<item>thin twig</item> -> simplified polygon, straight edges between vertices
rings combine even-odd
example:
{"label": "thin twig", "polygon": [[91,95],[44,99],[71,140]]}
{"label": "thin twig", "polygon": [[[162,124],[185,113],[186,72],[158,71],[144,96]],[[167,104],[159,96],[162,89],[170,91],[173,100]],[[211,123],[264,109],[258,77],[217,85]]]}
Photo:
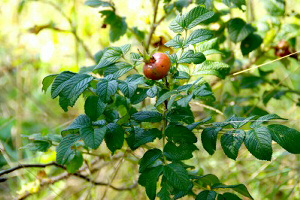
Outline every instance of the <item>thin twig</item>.
{"label": "thin twig", "polygon": [[153,20],[149,34],[149,35],[146,47],[146,50],[148,53],[150,45],[152,38],[153,35],[158,24],[156,24],[157,13],[158,9],[159,1],[161,0],[155,0],[154,12],[153,16]]}
{"label": "thin twig", "polygon": [[224,113],[219,110],[215,108],[201,103],[197,102],[192,102],[192,104],[194,104],[198,106],[203,107],[205,108],[213,111],[224,116]]}

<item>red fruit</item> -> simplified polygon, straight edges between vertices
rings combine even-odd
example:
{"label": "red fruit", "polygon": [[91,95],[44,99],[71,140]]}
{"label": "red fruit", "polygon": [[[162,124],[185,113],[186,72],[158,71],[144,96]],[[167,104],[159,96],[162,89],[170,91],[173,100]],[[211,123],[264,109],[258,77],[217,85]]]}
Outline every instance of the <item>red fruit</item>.
{"label": "red fruit", "polygon": [[144,64],[143,68],[143,72],[145,76],[149,79],[154,80],[158,80],[164,78],[168,73],[170,69],[171,63],[170,59],[169,58],[166,54],[162,53],[154,53],[153,55],[148,62]]}

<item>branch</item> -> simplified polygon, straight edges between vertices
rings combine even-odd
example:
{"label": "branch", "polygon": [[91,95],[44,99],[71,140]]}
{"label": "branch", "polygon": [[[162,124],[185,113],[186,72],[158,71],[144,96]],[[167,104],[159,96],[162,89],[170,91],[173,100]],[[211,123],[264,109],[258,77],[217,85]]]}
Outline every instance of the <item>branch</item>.
{"label": "branch", "polygon": [[149,34],[149,35],[146,47],[146,50],[148,53],[150,45],[152,37],[158,24],[156,24],[156,20],[158,7],[159,3],[160,0],[156,0],[155,2],[154,11],[154,15],[153,20]]}

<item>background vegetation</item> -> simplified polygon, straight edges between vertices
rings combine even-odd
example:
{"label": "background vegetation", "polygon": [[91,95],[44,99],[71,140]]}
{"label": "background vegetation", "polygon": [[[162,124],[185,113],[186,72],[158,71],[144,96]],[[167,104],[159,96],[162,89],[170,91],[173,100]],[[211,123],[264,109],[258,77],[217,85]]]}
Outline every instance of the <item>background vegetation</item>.
{"label": "background vegetation", "polygon": [[[58,100],[51,100],[49,90],[45,95],[42,91],[42,80],[47,75],[67,70],[76,72],[83,66],[94,65],[93,56],[99,50],[109,46],[118,46],[130,43],[133,49],[141,48],[141,41],[147,41],[152,21],[154,3],[149,0],[114,0],[116,12],[121,16],[126,16],[127,32],[117,41],[111,43],[110,25],[104,23],[97,9],[86,6],[82,0],[2,0],[0,4],[0,146],[0,170],[26,163],[48,163],[55,160],[55,144],[45,152],[30,151],[35,148],[28,145],[33,134],[40,134],[59,139],[61,130],[67,127],[83,110],[83,101],[81,97],[76,105],[66,113],[59,107]],[[288,57],[263,66],[255,70],[248,71],[237,76],[231,75],[224,80],[208,77],[217,101],[212,106],[221,111],[222,114],[195,104],[191,107],[195,115],[200,119],[213,114],[215,121],[222,121],[233,114],[245,116],[249,114],[275,113],[288,120],[280,123],[299,130],[300,125],[300,69],[298,59]],[[190,162],[197,167],[197,173],[214,173],[226,184],[244,183],[255,199],[300,199],[300,175],[299,170],[300,156],[288,153],[277,145],[273,145],[274,154],[271,161],[258,161],[242,146],[236,162],[227,158],[222,151],[218,151],[211,157],[203,148],[199,141],[196,146],[200,149]],[[287,40],[294,51],[299,50],[300,22],[300,2],[296,0],[287,0],[284,8],[269,8],[264,1],[253,0],[250,7],[230,8],[220,1],[214,1],[215,10],[221,11],[221,20],[211,24],[209,28],[217,32],[229,19],[240,17],[257,28],[257,33],[264,39],[261,48],[248,56],[243,56],[239,44],[228,41],[227,29],[223,29],[226,41],[219,46],[224,56],[212,55],[213,59],[222,60],[232,66],[231,73],[277,59],[274,48],[282,39]],[[28,195],[32,199],[146,199],[145,189],[138,185],[131,190],[119,191],[106,186],[97,186],[73,176],[54,183],[49,182],[49,178],[61,174],[64,170],[50,166],[46,168],[29,168],[11,173],[8,180],[0,183],[0,199],[21,198]],[[94,174],[95,181],[108,182],[115,186],[128,187],[135,183],[138,177],[137,159],[143,155],[145,150],[138,150],[122,159],[118,159],[123,153],[111,157],[107,148],[103,145],[97,150],[90,153],[102,156],[83,155],[88,165],[84,172]],[[156,29],[151,42],[151,47],[158,46],[162,52],[169,49],[160,44],[176,36],[168,27],[170,21],[179,11],[170,14]],[[184,11],[190,10],[189,1],[179,0],[177,5],[182,5]],[[158,10],[158,17],[164,16],[165,12],[162,3]],[[152,104],[151,100],[145,100],[144,107]],[[206,1],[206,7],[212,6],[210,1]],[[141,72],[141,65],[136,69]],[[271,13],[280,12],[277,16]],[[218,143],[217,149],[222,149]],[[268,80],[275,80],[270,84]]]}

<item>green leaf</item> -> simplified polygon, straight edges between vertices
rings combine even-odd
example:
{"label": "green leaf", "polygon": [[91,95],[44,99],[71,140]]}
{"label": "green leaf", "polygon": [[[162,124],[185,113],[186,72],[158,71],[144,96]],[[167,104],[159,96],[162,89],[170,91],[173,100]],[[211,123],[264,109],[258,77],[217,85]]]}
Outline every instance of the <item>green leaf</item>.
{"label": "green leaf", "polygon": [[161,165],[153,168],[151,168],[146,170],[139,176],[138,183],[146,188],[146,193],[150,200],[154,200],[156,196],[157,180],[158,182],[159,177],[162,173],[164,168]]}
{"label": "green leaf", "polygon": [[131,48],[131,44],[126,44],[121,46],[120,47],[121,51],[122,49],[122,54],[125,55],[128,51],[129,53],[129,51]]}
{"label": "green leaf", "polygon": [[183,191],[187,191],[192,183],[191,182],[189,178],[188,172],[186,170],[181,164],[177,163],[170,163],[172,164],[165,165],[163,171],[164,176],[165,176],[168,181],[173,187]]}
{"label": "green leaf", "polygon": [[210,187],[215,184],[218,183],[220,183],[220,181],[218,177],[213,174],[208,174],[201,176],[193,177],[193,178],[198,180],[196,181],[200,184],[201,184],[202,187],[207,188],[208,186]]}
{"label": "green leaf", "polygon": [[177,15],[175,19],[171,22],[169,27],[172,31],[176,33],[180,33],[184,30],[186,29],[190,29],[196,26],[202,22],[210,18],[214,15],[214,11],[210,11],[200,6],[198,6],[191,10],[186,14],[184,15]]}
{"label": "green leaf", "polygon": [[56,151],[56,160],[58,164],[63,165],[68,161],[70,156],[74,155],[75,151],[74,153],[75,150],[71,148],[75,143],[76,141],[80,140],[80,136],[75,134],[70,134],[65,137],[63,137],[63,138],[59,145],[57,146]]}
{"label": "green leaf", "polygon": [[197,65],[196,66],[194,74],[197,75],[214,75],[222,79],[224,79],[227,74],[228,74],[230,70],[230,66],[229,65],[222,62],[207,60],[202,63]]}
{"label": "green leaf", "polygon": [[165,131],[165,135],[168,137],[168,141],[172,141],[179,144],[184,143],[196,143],[197,141],[197,139],[193,132],[191,131],[186,127],[181,125],[168,125]]}
{"label": "green leaf", "polygon": [[103,140],[106,133],[106,128],[105,126],[100,128],[95,128],[95,129],[91,126],[87,127],[84,127],[80,129],[80,133],[81,137],[85,144],[87,146],[93,149],[97,149],[99,147]]}
{"label": "green leaf", "polygon": [[227,193],[219,194],[218,195],[218,200],[243,200],[240,198],[236,195],[235,194],[226,192]]}
{"label": "green leaf", "polygon": [[285,1],[281,0],[264,0],[263,2],[266,10],[268,11],[270,15],[275,16],[283,16],[285,12]]}
{"label": "green leaf", "polygon": [[104,112],[106,105],[106,104],[102,102],[100,98],[97,96],[89,96],[86,100],[84,106],[85,114],[90,117],[91,120],[93,121],[97,120],[98,117]]}
{"label": "green leaf", "polygon": [[57,76],[54,81],[51,88],[51,96],[53,99],[57,97],[65,86],[68,84],[68,80],[72,78],[72,77],[76,75],[77,74],[69,71],[65,71],[57,75]]}
{"label": "green leaf", "polygon": [[234,160],[236,160],[238,153],[239,150],[244,140],[245,136],[245,132],[242,130],[232,130],[234,131],[229,131],[222,135],[221,138],[221,145],[225,154],[230,158]]}
{"label": "green leaf", "polygon": [[205,190],[201,192],[196,196],[196,200],[215,200],[217,193],[214,191]]}
{"label": "green leaf", "polygon": [[174,74],[173,78],[176,79],[189,79],[192,77],[186,72],[182,71],[178,71]]}
{"label": "green leaf", "polygon": [[259,126],[263,123],[270,120],[275,119],[277,119],[286,120],[282,118],[276,114],[268,114],[260,117],[249,126],[252,128],[254,128]]}
{"label": "green leaf", "polygon": [[193,94],[189,94],[191,95],[188,95],[182,98],[177,101],[177,104],[182,107],[188,107],[189,105],[189,103],[193,97]]}
{"label": "green leaf", "polygon": [[166,119],[170,122],[179,122],[181,121],[185,123],[190,124],[194,122],[194,117],[192,111],[191,112],[190,108],[176,107],[175,108],[168,111],[166,115]]}
{"label": "green leaf", "polygon": [[271,135],[269,130],[265,127],[257,127],[252,130],[251,130],[246,133],[245,142],[244,140],[245,145],[252,155],[261,160],[266,160],[270,161],[272,156],[272,144],[271,146],[272,140]]}
{"label": "green leaf", "polygon": [[132,115],[132,119],[136,120],[134,121],[143,122],[160,122],[162,119],[162,114],[158,112],[154,111],[142,111],[135,113]]}
{"label": "green leaf", "polygon": [[115,151],[122,148],[124,140],[124,135],[125,133],[122,127],[119,125],[115,123],[111,123],[106,126],[106,128],[107,128],[105,136],[105,141],[107,146],[112,153],[113,155]]}
{"label": "green leaf", "polygon": [[111,74],[114,76],[112,77],[116,79],[122,76],[134,68],[133,67],[131,64],[124,62],[118,62],[116,63],[111,65],[106,68],[105,67],[104,75],[106,76],[110,74]]}
{"label": "green leaf", "polygon": [[52,83],[54,80],[58,75],[56,74],[51,74],[53,75],[49,75],[44,78],[42,82],[43,88],[42,86],[42,91],[46,92],[48,88]]}
{"label": "green leaf", "polygon": [[194,30],[189,36],[186,40],[185,43],[185,47],[187,47],[189,45],[196,44],[204,41],[209,39],[213,37],[213,33],[209,30],[203,29],[196,29],[198,30]]}
{"label": "green leaf", "polygon": [[195,122],[186,126],[189,130],[192,130],[196,128],[197,126],[205,123],[212,119],[212,117],[210,116],[206,118],[199,122]]}
{"label": "green leaf", "polygon": [[142,63],[141,59],[142,57],[141,58],[140,54],[132,52],[131,54],[130,52],[130,56],[131,62],[132,62],[134,66],[136,66]]}
{"label": "green leaf", "polygon": [[165,146],[164,149],[164,154],[168,160],[174,161],[185,160],[189,159],[193,157],[193,151],[198,150],[198,149],[194,144],[186,143],[181,144],[178,146],[177,146],[173,143],[169,141]]}
{"label": "green leaf", "polygon": [[30,151],[34,151],[47,152],[48,150],[51,146],[52,145],[51,142],[42,140],[34,140],[34,141],[20,148],[25,149],[29,149]]}
{"label": "green leaf", "polygon": [[74,173],[82,166],[83,162],[83,157],[80,151],[75,151],[74,156],[68,163],[67,165],[67,169],[68,173]]}
{"label": "green leaf", "polygon": [[91,7],[101,7],[99,6],[104,7],[108,7],[112,6],[109,2],[97,0],[87,0],[84,4]]}
{"label": "green leaf", "polygon": [[201,138],[202,144],[205,150],[211,155],[213,155],[216,149],[217,135],[221,129],[222,128],[218,128],[212,127],[211,128],[207,128],[203,129],[201,136]]}
{"label": "green leaf", "polygon": [[222,2],[228,6],[228,7],[233,8],[237,7],[242,10],[242,5],[246,5],[246,4],[245,0],[222,0]]}
{"label": "green leaf", "polygon": [[81,128],[91,126],[91,122],[90,118],[86,115],[79,115],[67,128],[62,131],[62,135],[66,135],[68,133],[73,133],[75,129],[76,130],[79,130]]}
{"label": "green leaf", "polygon": [[97,89],[96,91],[100,98],[103,102],[107,102],[109,101],[111,96],[115,94],[117,92],[118,84],[116,80],[110,80],[102,79],[97,85]]}
{"label": "green leaf", "polygon": [[179,34],[177,35],[171,40],[170,40],[164,44],[166,47],[181,48],[183,47],[183,39],[179,37],[181,37],[181,35]]}
{"label": "green leaf", "polygon": [[169,191],[168,191],[166,187],[162,187],[160,191],[159,191],[157,195],[160,199],[161,200],[171,200]]}
{"label": "green leaf", "polygon": [[110,26],[110,35],[109,33],[110,39],[113,43],[114,42],[120,39],[120,37],[124,35],[126,33],[127,29],[127,25],[125,21],[125,17],[121,17],[117,15],[116,14],[114,11],[110,10],[105,10],[98,12],[102,15],[100,16],[105,16],[104,23],[105,24],[109,24]]}
{"label": "green leaf", "polygon": [[122,49],[118,47],[111,47],[106,50],[101,58],[101,59],[97,65],[94,69],[99,69],[103,68],[108,67],[108,66],[113,64],[120,59],[123,53]]}
{"label": "green leaf", "polygon": [[155,107],[159,106],[161,104],[166,100],[172,96],[173,95],[177,93],[177,91],[169,91],[165,93],[159,97],[155,105]]}
{"label": "green leaf", "polygon": [[61,91],[59,95],[62,96],[67,99],[68,103],[68,105],[72,107],[75,103],[84,90],[88,88],[89,83],[93,80],[93,77],[91,75],[85,74],[77,74],[71,78],[67,81],[66,82],[65,86]]}
{"label": "green leaf", "polygon": [[231,19],[228,24],[228,30],[231,41],[237,43],[243,40],[249,35],[254,32],[254,28],[249,24],[246,23],[243,19],[239,18],[233,18],[235,19]]}
{"label": "green leaf", "polygon": [[137,88],[137,89],[135,93],[130,99],[131,104],[137,104],[143,101],[147,96],[147,89],[141,88]]}
{"label": "green leaf", "polygon": [[253,198],[248,191],[245,185],[244,184],[232,185],[216,184],[212,186],[211,189],[227,188],[233,189],[235,191],[246,197],[251,198],[249,199],[253,199]]}
{"label": "green leaf", "polygon": [[197,45],[197,51],[202,52],[212,49],[217,49],[218,47],[218,38],[213,38],[213,39],[206,41],[204,41]]}
{"label": "green leaf", "polygon": [[197,6],[191,10],[186,14],[184,19],[185,23],[185,28],[190,29],[196,26],[202,22],[210,18],[214,15],[214,12],[206,9],[201,6]]}
{"label": "green leaf", "polygon": [[183,53],[183,54],[178,61],[178,63],[187,63],[191,64],[189,63],[199,64],[205,61],[206,59],[203,53],[199,52],[195,52],[195,54],[193,50],[188,50],[187,52]]}
{"label": "green leaf", "polygon": [[243,55],[247,55],[251,52],[256,49],[262,44],[263,40],[259,35],[255,34],[251,34],[247,36],[241,43],[241,48],[240,46]]}
{"label": "green leaf", "polygon": [[147,90],[147,96],[150,96],[148,97],[153,98],[157,95],[158,91],[158,87],[155,85],[154,86]]}
{"label": "green leaf", "polygon": [[119,82],[118,86],[121,91],[124,95],[125,97],[130,98],[134,95],[137,88],[137,85],[131,82],[119,81],[117,82]]}
{"label": "green leaf", "polygon": [[159,159],[162,157],[162,153],[161,150],[154,148],[155,149],[151,149],[146,152],[141,159],[140,162],[139,172],[141,173],[151,166],[153,164]]}
{"label": "green leaf", "polygon": [[150,129],[134,128],[134,130],[130,132],[132,133],[126,139],[128,144],[130,148],[134,150],[138,148],[140,146],[147,143],[152,142],[157,138],[161,138],[162,134],[158,129],[154,128]]}
{"label": "green leaf", "polygon": [[182,15],[184,16],[180,15],[177,15],[175,19],[170,23],[169,27],[173,32],[177,33],[181,33],[185,28],[185,22],[184,17],[186,16]]}
{"label": "green leaf", "polygon": [[300,132],[294,129],[287,127],[283,125],[276,124],[272,124],[267,127],[269,129],[273,140],[276,142],[283,148],[289,152],[295,154],[299,154],[300,152],[300,145],[299,147],[300,141]]}

